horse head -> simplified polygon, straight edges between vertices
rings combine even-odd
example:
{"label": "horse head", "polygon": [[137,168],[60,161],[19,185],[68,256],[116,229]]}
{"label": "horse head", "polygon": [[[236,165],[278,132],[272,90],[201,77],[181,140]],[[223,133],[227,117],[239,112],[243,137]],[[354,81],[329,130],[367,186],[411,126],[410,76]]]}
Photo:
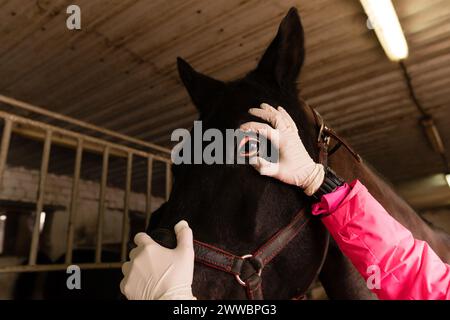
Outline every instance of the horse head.
{"label": "horse head", "polygon": [[[310,207],[310,201],[300,189],[261,175],[248,164],[202,164],[173,164],[174,183],[169,199],[152,217],[148,232],[163,228],[172,230],[175,223],[182,219],[187,220],[193,230],[195,239],[239,255],[251,253],[268,240],[280,229],[290,223],[292,219],[301,209]],[[178,59],[179,74],[193,102],[198,109],[203,130],[214,128],[223,132],[227,129],[236,129],[246,121],[262,121],[248,114],[249,108],[256,107],[265,102],[275,106],[281,105],[285,108],[297,124],[301,138],[313,158],[319,158],[316,144],[317,132],[310,111],[299,98],[296,81],[304,62],[304,31],[296,9],[291,9],[280,25],[276,36],[267,49],[255,69],[241,79],[230,82],[224,82],[207,76],[196,71],[184,60]],[[320,267],[326,246],[326,232],[319,220],[313,218],[301,231],[262,271],[264,298],[287,299],[305,292],[313,281]],[[228,274],[196,263],[193,290],[195,295],[200,298],[227,299],[241,299],[246,297],[240,285]]]}

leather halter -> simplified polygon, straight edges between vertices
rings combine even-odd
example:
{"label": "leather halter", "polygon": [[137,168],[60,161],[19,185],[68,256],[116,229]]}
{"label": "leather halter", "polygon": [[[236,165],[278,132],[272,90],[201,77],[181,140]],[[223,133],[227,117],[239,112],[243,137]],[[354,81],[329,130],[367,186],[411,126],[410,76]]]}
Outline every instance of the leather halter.
{"label": "leather halter", "polygon": [[[307,105],[311,110],[313,114],[315,122],[319,129],[319,133],[318,135],[317,142],[319,150],[319,162],[325,166],[329,165],[328,164],[328,157],[335,153],[343,145],[348,151],[358,162],[362,162],[362,158],[344,141],[338,136],[336,132],[327,126],[326,126],[322,117],[319,112],[309,105]],[[330,150],[328,150],[332,138],[337,141],[336,145]]]}
{"label": "leather halter", "polygon": [[[295,216],[289,224],[280,230],[254,252],[250,254],[239,256],[216,247],[209,244],[194,240],[195,261],[210,267],[233,275],[238,283],[245,288],[249,300],[263,300],[262,283],[262,272],[265,266],[285,248],[300,232],[308,223],[312,217],[306,214],[306,209],[302,208]],[[317,142],[319,150],[319,162],[325,166],[327,165],[328,156],[335,152],[342,144],[358,161],[362,161],[359,155],[352,150],[349,146],[336,135],[336,133],[325,125],[323,119],[317,111],[308,105],[314,115],[314,119],[319,131]],[[326,231],[326,240],[324,252],[317,274],[321,271],[327,255],[330,234]],[[334,138],[338,142],[329,153],[328,151],[331,138]]]}
{"label": "leather halter", "polygon": [[248,299],[253,300],[263,300],[262,287],[262,270],[273,258],[279,254],[282,250],[300,231],[311,219],[305,215],[305,209],[302,209],[294,218],[291,223],[275,234],[272,238],[253,253],[242,256],[238,256],[208,244],[195,240],[194,239],[195,261],[208,266],[234,275],[238,283],[246,289]]}

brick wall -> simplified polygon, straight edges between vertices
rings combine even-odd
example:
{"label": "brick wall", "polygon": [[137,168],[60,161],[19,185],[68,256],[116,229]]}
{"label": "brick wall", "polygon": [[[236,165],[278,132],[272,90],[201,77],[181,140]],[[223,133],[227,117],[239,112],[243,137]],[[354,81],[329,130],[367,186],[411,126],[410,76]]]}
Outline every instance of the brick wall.
{"label": "brick wall", "polygon": [[[58,208],[47,222],[51,225],[46,227],[46,233],[41,241],[41,246],[51,258],[55,258],[64,253],[65,249],[72,183],[72,177],[51,174],[47,175],[44,201],[45,205]],[[75,233],[75,246],[82,247],[91,247],[95,245],[95,240],[97,224],[98,207],[100,186],[98,182],[80,180],[78,206]],[[36,203],[39,180],[39,172],[35,170],[8,167],[5,171],[0,191],[0,200],[5,200],[24,203]],[[109,244],[120,243],[121,239],[124,198],[124,191],[116,188],[107,188],[106,195],[106,206],[104,223],[103,244]],[[146,194],[130,193],[130,210],[144,214],[146,205]],[[164,200],[160,198],[152,197],[152,211],[158,208]]]}

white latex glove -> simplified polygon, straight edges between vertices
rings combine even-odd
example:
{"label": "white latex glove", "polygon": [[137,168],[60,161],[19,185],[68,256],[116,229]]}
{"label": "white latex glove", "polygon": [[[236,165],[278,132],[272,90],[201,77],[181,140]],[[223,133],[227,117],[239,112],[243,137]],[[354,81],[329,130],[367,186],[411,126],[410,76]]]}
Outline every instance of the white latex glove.
{"label": "white latex glove", "polygon": [[135,237],[134,241],[137,247],[130,251],[130,262],[123,263],[122,270],[124,277],[120,284],[121,291],[129,300],[190,300],[194,299],[191,287],[193,279],[194,259],[193,238],[192,231],[186,221],[180,221],[174,228],[178,243],[176,248],[172,250],[164,247],[155,242],[152,238],[145,233],[138,233]]}
{"label": "white latex glove", "polygon": [[323,182],[325,173],[324,168],[321,164],[315,163],[306,150],[298,134],[298,130],[295,123],[287,112],[282,107],[274,108],[267,104],[261,104],[261,108],[253,108],[249,110],[249,113],[266,121],[272,125],[256,122],[249,122],[242,125],[241,130],[248,131],[252,131],[262,135],[271,141],[274,146],[278,148],[279,152],[279,161],[275,163],[270,162],[260,157],[256,157],[249,162],[263,175],[273,177],[278,179],[285,183],[295,185],[303,189],[306,194],[310,196],[316,192]]}

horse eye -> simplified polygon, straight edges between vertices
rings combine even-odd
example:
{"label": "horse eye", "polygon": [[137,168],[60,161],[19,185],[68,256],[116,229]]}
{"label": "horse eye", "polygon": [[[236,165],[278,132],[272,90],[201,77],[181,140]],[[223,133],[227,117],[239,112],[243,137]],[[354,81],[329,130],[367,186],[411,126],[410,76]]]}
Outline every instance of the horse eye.
{"label": "horse eye", "polygon": [[257,155],[259,148],[259,142],[256,138],[247,136],[243,138],[239,145],[239,155],[243,157],[251,157]]}

